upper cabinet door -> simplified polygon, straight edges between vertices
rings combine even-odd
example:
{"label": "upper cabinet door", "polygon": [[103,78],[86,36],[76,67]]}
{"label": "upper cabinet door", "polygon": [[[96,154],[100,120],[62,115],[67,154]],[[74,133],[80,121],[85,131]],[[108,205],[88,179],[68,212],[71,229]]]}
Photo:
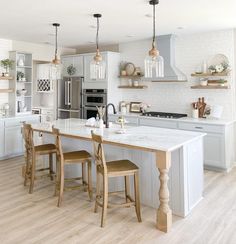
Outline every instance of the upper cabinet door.
{"label": "upper cabinet door", "polygon": [[69,76],[67,72],[68,65],[69,67],[72,63],[73,66],[73,57],[62,57],[61,59],[62,67],[62,71],[61,75],[62,77],[67,76]]}
{"label": "upper cabinet door", "polygon": [[91,55],[88,55],[84,56],[84,69],[85,73],[84,76],[84,80],[85,84],[87,82],[107,82],[107,76],[108,78],[107,73],[108,68],[107,65],[107,56],[106,54],[102,54],[103,60],[106,64],[105,77],[105,79],[100,80],[102,79],[97,80],[95,79],[91,79],[90,72],[90,64],[93,59],[95,54]]}
{"label": "upper cabinet door", "polygon": [[83,60],[83,56],[69,56],[67,57],[63,57],[61,58],[62,66],[62,77],[66,76],[70,76],[69,75],[67,72],[67,68],[71,65],[73,65],[76,69],[76,70],[75,74],[70,77],[83,76],[84,76]]}
{"label": "upper cabinet door", "polygon": [[83,65],[84,61],[84,57],[82,56],[74,56],[73,59],[73,65],[76,69],[76,71],[75,75],[72,76],[79,76],[83,77],[84,75],[84,69]]}

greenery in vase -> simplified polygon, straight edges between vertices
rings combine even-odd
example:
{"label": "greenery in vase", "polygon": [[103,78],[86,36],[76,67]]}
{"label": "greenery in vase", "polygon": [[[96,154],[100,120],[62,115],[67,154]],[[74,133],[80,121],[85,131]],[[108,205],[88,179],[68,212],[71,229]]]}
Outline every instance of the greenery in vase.
{"label": "greenery in vase", "polygon": [[9,59],[5,59],[0,61],[1,65],[5,70],[6,74],[7,72],[8,74],[10,67],[11,69],[14,63],[14,61]]}
{"label": "greenery in vase", "polygon": [[68,66],[67,69],[67,73],[71,76],[75,74],[76,73],[76,69],[72,64]]}
{"label": "greenery in vase", "polygon": [[20,71],[17,71],[17,80],[22,80],[20,79],[24,78],[24,73]]}

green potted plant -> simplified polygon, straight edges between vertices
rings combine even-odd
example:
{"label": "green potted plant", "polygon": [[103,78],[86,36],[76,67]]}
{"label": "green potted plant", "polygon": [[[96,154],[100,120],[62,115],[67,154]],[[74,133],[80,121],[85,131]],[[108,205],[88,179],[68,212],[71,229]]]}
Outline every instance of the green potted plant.
{"label": "green potted plant", "polygon": [[5,72],[1,75],[5,76],[9,76],[9,70],[11,69],[14,62],[14,61],[9,59],[5,59],[0,61],[1,66],[5,69]]}

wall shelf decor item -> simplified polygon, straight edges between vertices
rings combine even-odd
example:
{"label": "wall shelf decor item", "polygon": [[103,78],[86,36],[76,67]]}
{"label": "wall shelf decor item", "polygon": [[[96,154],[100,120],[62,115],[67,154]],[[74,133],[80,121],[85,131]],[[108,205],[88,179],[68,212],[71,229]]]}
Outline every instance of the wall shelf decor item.
{"label": "wall shelf decor item", "polygon": [[54,88],[53,90],[53,81],[48,79],[42,79],[44,80],[39,79],[41,80],[37,80],[37,92],[43,92],[41,93],[45,92],[48,93],[53,92]]}
{"label": "wall shelf decor item", "polygon": [[148,78],[153,78],[164,77],[164,60],[162,56],[161,57],[158,50],[156,47],[156,5],[159,4],[159,0],[153,0],[149,1],[149,4],[153,6],[153,32],[152,47],[150,51],[149,50],[149,55],[146,57],[144,62],[145,66],[145,77]]}
{"label": "wall shelf decor item", "polygon": [[140,102],[131,102],[130,105],[130,112],[136,113],[140,113],[140,107],[142,103]]}
{"label": "wall shelf decor item", "polygon": [[101,80],[105,79],[105,77],[106,71],[105,73],[106,65],[106,61],[105,63],[99,49],[99,32],[100,24],[99,19],[103,16],[100,14],[94,14],[93,17],[97,19],[97,24],[96,41],[96,53],[92,60],[91,59],[90,66],[90,78],[93,80]]}

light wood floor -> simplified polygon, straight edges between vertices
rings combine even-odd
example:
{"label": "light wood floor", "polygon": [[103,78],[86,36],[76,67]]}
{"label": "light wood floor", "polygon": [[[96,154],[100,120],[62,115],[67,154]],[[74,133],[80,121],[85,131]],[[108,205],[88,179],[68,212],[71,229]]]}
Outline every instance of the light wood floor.
{"label": "light wood floor", "polygon": [[0,161],[0,244],[10,243],[18,244],[22,243],[26,244],[31,243],[47,243],[52,244],[57,243],[77,243],[81,244],[86,243],[127,243],[132,244],[136,243],[185,244],[193,243],[200,244],[236,244],[236,168],[227,174],[205,171],[205,186],[204,199],[195,209],[190,216],[184,219],[174,217],[173,227],[170,233],[165,234],[155,229],[155,210],[142,205],[142,223],[138,223],[136,217],[134,209],[116,209],[108,211],[107,224],[103,229],[99,227],[101,210],[98,214],[93,213],[94,204],[88,201],[87,193],[74,191],[70,192],[66,192],[63,204],[61,208],[56,208],[56,199],[53,195],[53,186],[49,179],[44,179],[40,181],[36,181],[35,193],[31,195],[27,194],[28,188],[24,188],[21,176],[21,167],[24,162],[22,156],[11,160]]}

